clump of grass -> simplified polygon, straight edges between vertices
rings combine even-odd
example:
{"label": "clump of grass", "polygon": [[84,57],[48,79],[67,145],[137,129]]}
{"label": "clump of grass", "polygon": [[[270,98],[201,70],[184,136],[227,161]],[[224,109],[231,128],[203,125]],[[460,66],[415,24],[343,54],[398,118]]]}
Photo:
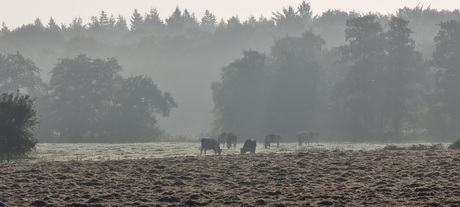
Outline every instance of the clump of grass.
{"label": "clump of grass", "polygon": [[428,145],[420,144],[416,145],[418,144],[414,145],[406,146],[388,145],[383,148],[385,150],[443,150],[444,148],[445,147],[441,144],[434,144]]}
{"label": "clump of grass", "polygon": [[391,144],[392,145],[387,145],[382,149],[387,150],[404,150],[404,147]]}
{"label": "clump of grass", "polygon": [[441,145],[443,144],[439,144],[425,145],[419,144],[417,145],[412,145],[408,147],[408,150],[441,150],[445,148]]}
{"label": "clump of grass", "polygon": [[458,149],[456,150],[460,149],[460,139],[457,139],[457,140],[450,145],[449,145],[448,149]]}
{"label": "clump of grass", "polygon": [[290,151],[288,147],[282,146],[278,148],[277,151],[281,152],[285,152]]}
{"label": "clump of grass", "polygon": [[316,147],[312,147],[308,146],[309,147],[301,147],[295,150],[297,152],[321,152],[328,151],[324,148]]}

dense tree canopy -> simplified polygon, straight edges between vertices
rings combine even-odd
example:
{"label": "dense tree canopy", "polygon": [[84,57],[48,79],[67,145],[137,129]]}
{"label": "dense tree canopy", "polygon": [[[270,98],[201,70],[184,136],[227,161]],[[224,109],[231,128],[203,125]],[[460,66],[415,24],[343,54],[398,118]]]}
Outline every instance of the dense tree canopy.
{"label": "dense tree canopy", "polygon": [[[8,28],[5,22],[0,30],[0,55],[0,72],[0,92],[18,91],[37,97],[37,111],[43,119],[42,126],[37,130],[39,138],[46,141],[87,142],[103,141],[107,142],[150,141],[160,136],[163,131],[159,126],[166,122],[165,129],[174,132],[195,134],[213,128],[213,132],[231,131],[243,137],[261,139],[267,133],[281,133],[287,141],[293,141],[293,134],[300,130],[318,131],[328,140],[378,141],[384,132],[394,132],[401,141],[412,139],[451,139],[459,136],[460,130],[458,82],[458,28],[460,17],[460,11],[438,11],[429,7],[401,8],[394,15],[368,14],[330,10],[314,16],[309,3],[303,2],[297,6],[288,6],[273,12],[271,17],[259,17],[218,19],[209,9],[198,15],[178,7],[163,19],[155,8],[144,14],[135,9],[130,17],[116,16],[102,11],[87,22],[78,17],[68,24],[57,25],[54,17],[44,22],[39,19],[17,28]],[[156,84],[175,96],[159,90]]]}
{"label": "dense tree canopy", "polygon": [[40,71],[38,67],[29,59],[27,59],[19,53],[14,54],[0,55],[0,93],[5,93],[14,92],[18,90],[34,96],[40,95],[43,91],[44,85],[40,77]]}
{"label": "dense tree canopy", "polygon": [[121,67],[115,58],[105,60],[99,59],[91,59],[84,55],[80,55],[74,58],[68,58],[60,60],[53,70],[50,82],[50,112],[53,123],[54,129],[59,136],[59,141],[72,142],[94,142],[98,141],[109,142],[148,141],[156,139],[161,133],[158,127],[154,114],[169,116],[170,109],[177,106],[170,94],[161,92],[156,86],[151,79],[144,76],[133,77],[125,79],[120,76]]}

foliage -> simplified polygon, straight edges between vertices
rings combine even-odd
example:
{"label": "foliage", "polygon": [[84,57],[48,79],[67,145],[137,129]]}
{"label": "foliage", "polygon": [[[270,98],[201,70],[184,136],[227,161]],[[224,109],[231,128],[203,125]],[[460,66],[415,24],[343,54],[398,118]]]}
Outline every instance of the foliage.
{"label": "foliage", "polygon": [[263,117],[264,102],[266,85],[267,81],[266,74],[265,55],[255,51],[243,51],[244,57],[235,61],[222,69],[222,73],[221,82],[212,82],[212,89],[214,104],[214,113],[216,118],[215,127],[215,132],[225,131],[232,132],[238,136],[247,137],[255,137],[261,135],[260,128]]}
{"label": "foliage", "polygon": [[265,112],[265,126],[264,130],[267,134],[272,130],[290,137],[295,137],[295,133],[303,130],[307,127],[310,129],[317,128],[316,120],[312,118],[317,116],[317,108],[318,79],[321,68],[319,62],[324,41],[321,37],[315,35],[311,32],[305,32],[302,37],[286,37],[276,41],[271,50],[270,57],[270,78],[271,78],[267,100],[267,108]]}
{"label": "foliage", "polygon": [[350,70],[340,86],[339,95],[346,100],[345,110],[350,112],[350,117],[351,131],[353,131],[358,139],[362,140],[368,137],[375,137],[379,130],[379,126],[380,117],[382,112],[377,103],[381,102],[383,97],[380,85],[382,84],[380,74],[384,67],[382,63],[385,55],[384,48],[384,33],[381,24],[376,21],[376,16],[372,15],[367,15],[362,17],[354,18],[347,20],[346,25],[345,36],[349,44],[339,47],[339,52],[344,62],[351,63]]}
{"label": "foliage", "polygon": [[50,101],[49,105],[53,129],[59,136],[59,140],[63,142],[117,142],[150,141],[158,137],[163,132],[159,129],[154,114],[168,116],[171,108],[178,107],[170,94],[161,92],[154,83],[152,79],[144,76],[138,76],[125,79],[120,76],[121,67],[114,57],[106,60],[89,58],[84,55],[80,55],[74,58],[68,58],[60,60],[53,70],[50,82]]}
{"label": "foliage", "polygon": [[460,132],[460,111],[458,106],[460,105],[460,91],[458,90],[460,86],[460,64],[459,60],[460,54],[460,21],[451,20],[446,22],[441,22],[438,34],[435,38],[436,46],[433,56],[433,65],[436,67],[432,76],[432,78],[436,87],[432,96],[433,103],[431,109],[433,113],[441,123],[444,123],[442,128],[438,128],[441,132],[441,136],[451,138],[457,138]]}
{"label": "foliage", "polygon": [[422,59],[420,54],[415,51],[414,42],[410,36],[412,32],[408,27],[408,22],[403,19],[392,17],[388,24],[388,30],[384,31],[382,25],[376,21],[376,15],[368,15],[347,20],[346,40],[350,43],[338,48],[343,61],[350,64],[350,70],[344,80],[338,86],[338,99],[342,98],[346,100],[343,107],[348,113],[344,116],[352,116],[349,125],[349,130],[362,140],[368,137],[381,137],[385,131],[394,131],[398,139],[401,134],[404,120],[408,120],[410,113],[408,105],[416,93],[413,73],[420,67]]}
{"label": "foliage", "polygon": [[0,95],[0,163],[4,160],[8,161],[13,158],[23,156],[32,151],[38,141],[35,138],[33,132],[35,126],[39,124],[34,106],[34,100],[28,95],[21,95],[18,93],[4,93]]}
{"label": "foliage", "polygon": [[39,75],[40,70],[30,59],[26,59],[23,55],[19,53],[13,54],[8,54],[4,55],[0,54],[0,93],[7,93],[14,92],[19,90],[30,95],[37,96],[42,95],[44,88],[44,84],[41,79]]}
{"label": "foliage", "polygon": [[[296,6],[287,6],[269,16],[251,17],[244,19],[234,16],[227,19],[219,19],[207,9],[200,19],[186,9],[176,8],[163,19],[154,7],[143,15],[135,9],[130,17],[114,16],[102,10],[87,22],[78,17],[67,24],[57,25],[54,18],[44,21],[39,19],[17,28],[8,28],[5,22],[0,31],[0,53],[6,54],[0,63],[0,91],[5,92],[21,91],[37,98],[37,110],[43,119],[42,126],[37,130],[41,139],[67,141],[48,138],[66,134],[64,126],[74,126],[75,141],[128,141],[120,136],[136,137],[131,140],[150,140],[146,134],[151,133],[155,137],[162,132],[158,125],[159,120],[152,113],[163,116],[176,106],[167,100],[169,107],[144,113],[137,119],[133,117],[121,118],[124,110],[140,113],[141,109],[120,103],[131,103],[121,97],[137,98],[119,90],[128,78],[133,85],[154,89],[147,79],[151,76],[158,85],[173,93],[183,106],[165,124],[176,133],[207,130],[210,118],[210,110],[215,104],[215,130],[235,130],[252,137],[280,131],[289,139],[298,130],[316,130],[322,133],[334,133],[330,137],[339,141],[368,140],[372,137],[380,137],[383,131],[394,131],[400,139],[417,136],[414,129],[427,129],[427,138],[451,140],[460,134],[457,87],[458,27],[459,11],[437,10],[419,5],[414,8],[400,8],[394,15],[368,14],[330,10],[314,16],[309,3],[304,1]],[[74,82],[67,88],[72,97],[65,97],[67,92],[58,94],[54,85],[51,89],[44,87],[39,75],[39,67],[43,79],[47,81],[50,70],[79,54],[85,54],[89,57],[117,57],[117,63],[127,70],[113,73],[116,77],[97,76],[107,72],[95,70],[111,64],[109,60],[102,60],[102,64],[91,63],[82,68],[66,65],[72,68],[65,76],[71,76],[74,71],[82,84]],[[231,77],[218,69],[240,60],[241,51],[249,49],[265,55],[263,75]],[[209,83],[219,77],[234,84],[215,81],[222,84],[222,92],[210,93]],[[121,133],[110,132],[111,127],[131,124],[132,128]],[[56,105],[56,99],[66,100],[75,105],[62,102]],[[161,93],[162,97],[154,100],[165,100],[168,93]],[[142,110],[149,108],[146,103],[141,103]],[[134,126],[142,126],[146,130],[136,130]],[[335,53],[336,47],[341,45],[340,53]],[[146,74],[130,78],[130,74]],[[213,98],[219,98],[220,102],[213,102]],[[66,80],[62,79],[60,84],[65,85]],[[159,101],[153,107],[162,106]],[[235,106],[243,105],[242,111]],[[95,80],[96,85],[88,84]],[[337,62],[341,57],[345,61]]]}

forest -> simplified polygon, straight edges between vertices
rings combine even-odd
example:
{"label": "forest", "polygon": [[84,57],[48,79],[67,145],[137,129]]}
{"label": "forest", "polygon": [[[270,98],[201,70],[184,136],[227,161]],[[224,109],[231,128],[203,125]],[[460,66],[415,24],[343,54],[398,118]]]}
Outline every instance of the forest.
{"label": "forest", "polygon": [[85,23],[79,16],[67,24],[57,25],[54,19],[45,20],[37,19],[32,23],[10,29],[4,21],[0,30],[0,93],[20,92],[34,97],[40,124],[35,130],[39,142],[101,142],[108,143],[157,141],[162,137],[184,134],[188,136],[211,136],[224,132],[233,132],[242,140],[249,138],[261,140],[269,133],[281,133],[283,141],[295,141],[295,133],[305,130],[319,132],[323,141],[379,142],[385,132],[394,132],[397,142],[416,140],[451,141],[460,137],[460,41],[460,13],[458,9],[441,11],[420,5],[414,8],[403,7],[391,14],[345,12],[331,9],[315,16],[309,3],[304,1],[299,5],[281,8],[269,17],[252,17],[242,20],[238,16],[218,20],[210,10],[199,16],[177,7],[164,21],[153,7],[149,13],[141,14],[135,9],[130,17],[116,16],[102,11]]}

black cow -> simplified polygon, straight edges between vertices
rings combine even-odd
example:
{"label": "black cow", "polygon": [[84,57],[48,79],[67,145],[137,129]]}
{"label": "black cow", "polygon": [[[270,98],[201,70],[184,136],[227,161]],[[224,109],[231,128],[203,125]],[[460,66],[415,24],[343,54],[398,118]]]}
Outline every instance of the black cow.
{"label": "black cow", "polygon": [[275,143],[276,141],[277,145],[277,149],[279,146],[279,141],[281,137],[280,135],[274,134],[270,134],[266,136],[265,139],[264,147],[267,149],[268,148],[270,148],[271,143]]}
{"label": "black cow", "polygon": [[255,154],[256,146],[256,140],[252,139],[247,139],[244,143],[243,148],[241,148],[241,154],[245,154],[246,152],[250,152],[251,154]]}
{"label": "black cow", "polygon": [[308,145],[311,141],[310,132],[306,131],[302,131],[297,133],[297,138],[300,146],[301,145],[303,144],[301,143],[307,143]]}
{"label": "black cow", "polygon": [[236,146],[237,136],[232,133],[223,132],[225,133],[221,133],[218,138],[218,143],[223,145],[221,146],[224,147],[226,143],[227,145],[228,150],[233,144],[236,149]]}
{"label": "black cow", "polygon": [[213,150],[215,154],[221,155],[221,151],[220,146],[217,140],[213,138],[202,138],[201,141],[201,149],[200,154],[201,156],[204,149],[205,154],[206,156],[206,150]]}
{"label": "black cow", "polygon": [[218,143],[223,145],[221,146],[224,147],[224,146],[227,141],[227,139],[228,133],[224,133],[226,132],[222,133],[218,136]]}
{"label": "black cow", "polygon": [[236,149],[237,140],[237,136],[232,133],[228,133],[227,136],[226,143],[227,141],[227,149],[230,149],[233,144],[234,149]]}

